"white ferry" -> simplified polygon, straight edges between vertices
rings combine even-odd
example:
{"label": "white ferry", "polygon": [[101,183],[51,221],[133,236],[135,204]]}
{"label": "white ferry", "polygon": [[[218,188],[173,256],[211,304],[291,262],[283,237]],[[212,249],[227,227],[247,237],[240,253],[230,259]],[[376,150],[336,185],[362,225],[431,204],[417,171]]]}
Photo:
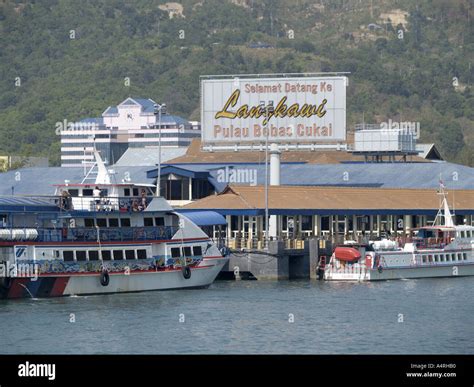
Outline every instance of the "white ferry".
{"label": "white ferry", "polygon": [[110,175],[97,152],[95,152],[98,173],[93,183],[58,185],[55,197],[21,197],[15,196],[0,198],[0,298],[48,297],[207,287],[212,283],[228,259],[222,255],[216,244],[194,223],[187,217],[174,211],[164,198],[154,196],[151,185],[127,183],[121,184],[112,184]]}
{"label": "white ferry", "polygon": [[341,246],[336,247],[328,263],[321,260],[318,271],[321,277],[329,281],[368,281],[400,279],[464,276],[474,275],[474,227],[465,225],[461,226],[455,226],[443,185],[438,193],[442,196],[441,207],[432,226],[423,227],[411,230],[411,235],[404,240],[392,240],[386,239],[369,243],[368,245],[355,247]]}

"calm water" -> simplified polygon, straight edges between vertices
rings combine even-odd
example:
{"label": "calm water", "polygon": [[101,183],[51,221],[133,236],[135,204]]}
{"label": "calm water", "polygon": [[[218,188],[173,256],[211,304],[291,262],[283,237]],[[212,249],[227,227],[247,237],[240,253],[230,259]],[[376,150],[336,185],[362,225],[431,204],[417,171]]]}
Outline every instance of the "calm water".
{"label": "calm water", "polygon": [[[467,353],[474,354],[474,277],[459,278],[411,280],[363,284],[298,281],[268,282],[254,281],[217,282],[205,290],[188,290],[117,295],[32,300],[0,301],[0,316],[2,328],[0,335],[0,353],[231,353]],[[291,313],[295,322],[289,323]]]}

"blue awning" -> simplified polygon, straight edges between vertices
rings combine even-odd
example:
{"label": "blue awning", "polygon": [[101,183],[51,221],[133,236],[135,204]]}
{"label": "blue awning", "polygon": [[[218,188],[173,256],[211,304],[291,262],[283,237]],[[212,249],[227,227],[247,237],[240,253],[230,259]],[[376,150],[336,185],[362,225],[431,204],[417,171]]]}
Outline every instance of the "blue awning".
{"label": "blue awning", "polygon": [[218,213],[213,211],[187,211],[185,212],[180,212],[184,215],[197,225],[201,227],[203,226],[226,225],[227,223],[225,217]]}

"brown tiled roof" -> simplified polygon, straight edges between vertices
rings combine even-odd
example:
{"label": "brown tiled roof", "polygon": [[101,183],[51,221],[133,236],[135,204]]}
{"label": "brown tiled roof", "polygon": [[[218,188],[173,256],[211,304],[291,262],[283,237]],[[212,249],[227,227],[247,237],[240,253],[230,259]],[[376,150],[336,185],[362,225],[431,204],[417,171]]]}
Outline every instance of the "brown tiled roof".
{"label": "brown tiled roof", "polygon": [[[223,151],[209,152],[201,150],[201,139],[193,139],[185,155],[166,161],[170,164],[185,163],[227,163],[250,162],[255,163],[264,162],[266,153],[257,151],[247,151],[231,152]],[[335,164],[346,161],[364,161],[364,156],[354,155],[347,151],[327,150],[317,150],[315,151],[288,151],[282,152],[281,159],[282,162],[304,162],[320,164]],[[427,162],[427,160],[417,156],[413,156],[410,160],[420,162]]]}
{"label": "brown tiled roof", "polygon": [[[269,186],[269,209],[306,209],[311,210],[315,209],[380,210],[393,210],[402,209],[411,210],[431,210],[439,208],[440,198],[434,190],[424,189],[395,189],[377,188],[331,187],[285,186]],[[265,209],[264,186],[229,186],[220,194],[207,197],[182,207],[186,209],[233,209],[237,210],[254,209]],[[454,208],[474,210],[474,190],[457,190],[448,192],[448,200],[451,207],[454,202]]]}

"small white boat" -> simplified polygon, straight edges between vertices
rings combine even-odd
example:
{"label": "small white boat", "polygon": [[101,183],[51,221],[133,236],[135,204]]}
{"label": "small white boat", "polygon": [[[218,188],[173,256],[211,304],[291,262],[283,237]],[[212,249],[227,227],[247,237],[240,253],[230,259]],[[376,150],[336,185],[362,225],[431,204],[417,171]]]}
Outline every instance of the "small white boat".
{"label": "small white boat", "polygon": [[435,219],[433,226],[427,226],[411,230],[411,235],[405,239],[398,238],[394,240],[386,239],[372,242],[367,245],[355,247],[341,246],[336,247],[328,263],[322,260],[319,265],[319,272],[324,279],[330,281],[367,281],[441,277],[470,276],[474,275],[474,227],[466,225],[455,226],[448,204],[444,188],[441,186],[439,193],[442,197],[441,207]]}

